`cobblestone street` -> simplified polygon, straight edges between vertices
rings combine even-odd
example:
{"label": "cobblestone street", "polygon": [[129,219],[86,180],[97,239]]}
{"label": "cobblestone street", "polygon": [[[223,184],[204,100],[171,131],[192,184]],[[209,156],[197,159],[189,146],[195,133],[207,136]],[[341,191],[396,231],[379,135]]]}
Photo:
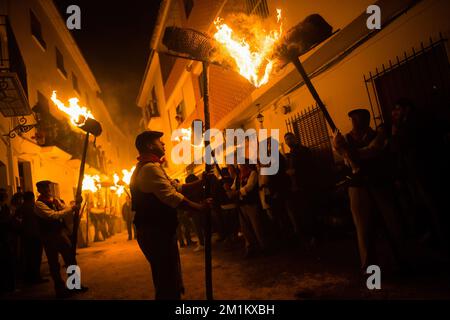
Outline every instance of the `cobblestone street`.
{"label": "cobblestone street", "polygon": [[[425,265],[416,265],[414,269],[420,271],[411,276],[404,276],[394,281],[389,275],[382,274],[382,290],[368,291],[365,278],[358,276],[358,258],[355,244],[348,240],[328,241],[318,247],[314,254],[294,249],[288,249],[270,256],[243,260],[240,248],[226,249],[222,243],[215,243],[213,250],[214,299],[450,299],[450,284],[448,272],[448,262],[435,256],[429,256],[440,268],[431,269]],[[153,299],[153,289],[149,266],[135,241],[127,241],[125,233],[120,233],[103,242],[99,242],[78,251],[78,259],[81,269],[82,283],[89,287],[89,291],[81,295],[75,295],[73,299]],[[205,299],[204,282],[203,253],[193,251],[193,247],[180,249],[186,294],[183,299]],[[30,287],[22,287],[13,295],[6,298],[21,299],[53,299],[53,292],[51,283]],[[43,262],[43,275],[49,277],[47,263]]]}

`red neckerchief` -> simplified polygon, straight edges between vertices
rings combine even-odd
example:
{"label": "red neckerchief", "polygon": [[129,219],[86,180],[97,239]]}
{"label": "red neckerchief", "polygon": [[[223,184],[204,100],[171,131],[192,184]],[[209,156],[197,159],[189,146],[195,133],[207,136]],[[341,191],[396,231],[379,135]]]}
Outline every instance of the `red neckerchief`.
{"label": "red neckerchief", "polygon": [[153,154],[149,154],[147,155],[141,155],[136,159],[138,160],[140,164],[144,164],[150,162],[154,163],[158,163],[162,164],[164,162],[163,158],[159,158],[159,157]]}

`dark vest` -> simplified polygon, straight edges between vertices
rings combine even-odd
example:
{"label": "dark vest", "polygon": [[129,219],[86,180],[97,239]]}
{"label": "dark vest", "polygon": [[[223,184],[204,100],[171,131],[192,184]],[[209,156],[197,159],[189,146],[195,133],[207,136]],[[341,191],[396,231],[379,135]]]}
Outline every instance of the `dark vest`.
{"label": "dark vest", "polygon": [[[350,184],[351,186],[380,185],[384,185],[392,182],[392,178],[393,174],[392,169],[392,162],[390,156],[384,148],[374,156],[367,159],[356,159],[356,162],[361,170],[357,174],[353,174]],[[376,131],[370,129],[367,134],[367,135],[363,141],[356,141],[350,133],[346,135],[346,137],[348,144],[351,149],[356,150],[366,147],[375,139],[377,135]]]}
{"label": "dark vest", "polygon": [[[54,219],[48,219],[37,216],[37,219],[41,235],[48,235],[48,234],[60,232],[64,227],[64,223],[60,220]],[[58,210],[54,202],[46,200],[40,199],[37,200],[41,202],[42,202],[46,205],[51,209],[54,210]]]}
{"label": "dark vest", "polygon": [[146,163],[138,164],[132,177],[130,187],[132,202],[132,210],[135,211],[134,224],[138,227],[142,227],[175,234],[178,223],[177,216],[177,210],[163,203],[152,193],[146,193],[139,190],[136,185],[135,180],[140,170]]}

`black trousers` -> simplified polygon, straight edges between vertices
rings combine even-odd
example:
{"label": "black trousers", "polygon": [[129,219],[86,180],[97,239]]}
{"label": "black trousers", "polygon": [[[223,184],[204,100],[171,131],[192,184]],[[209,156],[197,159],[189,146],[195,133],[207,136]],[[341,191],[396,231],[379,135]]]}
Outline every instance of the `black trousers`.
{"label": "black trousers", "polygon": [[184,290],[182,281],[180,260],[177,243],[176,232],[172,232],[139,226],[137,229],[137,240],[141,249],[151,266],[153,282],[155,290],[155,300],[180,300]]}
{"label": "black trousers", "polygon": [[15,269],[16,262],[15,255],[6,237],[4,239],[0,239],[0,292],[14,292],[16,285],[16,267]]}
{"label": "black trousers", "polygon": [[53,280],[56,292],[63,290],[66,287],[65,282],[61,276],[60,269],[59,259],[59,255],[61,255],[64,261],[66,267],[73,265],[77,265],[77,263],[73,253],[72,245],[69,237],[66,231],[63,230],[58,232],[53,232],[49,234],[44,235],[43,238],[44,249],[46,254],[49,266],[51,276]]}
{"label": "black trousers", "polygon": [[40,271],[43,250],[43,246],[42,242],[40,238],[36,236],[23,236],[23,243],[25,263],[25,280],[30,282],[38,280],[41,278]]}
{"label": "black trousers", "polygon": [[133,220],[131,219],[129,219],[125,221],[127,226],[128,238],[130,241],[133,237],[133,233],[134,235],[134,239],[136,239],[136,227],[133,223]]}

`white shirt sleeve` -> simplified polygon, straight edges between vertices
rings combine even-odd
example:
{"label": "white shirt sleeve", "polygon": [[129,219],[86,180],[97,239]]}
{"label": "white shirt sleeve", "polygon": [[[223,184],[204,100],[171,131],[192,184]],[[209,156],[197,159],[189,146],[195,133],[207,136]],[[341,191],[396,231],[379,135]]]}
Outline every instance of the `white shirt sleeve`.
{"label": "white shirt sleeve", "polygon": [[250,174],[250,175],[245,186],[240,188],[240,192],[241,196],[244,196],[255,188],[258,182],[258,174],[256,170],[253,170]]}
{"label": "white shirt sleeve", "polygon": [[171,180],[165,173],[159,164],[149,163],[142,167],[139,172],[137,178],[137,185],[140,190],[145,193],[152,193],[162,202],[170,207],[175,208],[181,203],[184,198],[182,194],[177,191],[178,185],[175,181]]}
{"label": "white shirt sleeve", "polygon": [[59,219],[63,217],[69,213],[72,212],[72,208],[67,208],[67,207],[63,209],[58,211],[54,210],[49,207],[44,203],[40,201],[36,201],[35,206],[35,213],[40,217],[48,219]]}

